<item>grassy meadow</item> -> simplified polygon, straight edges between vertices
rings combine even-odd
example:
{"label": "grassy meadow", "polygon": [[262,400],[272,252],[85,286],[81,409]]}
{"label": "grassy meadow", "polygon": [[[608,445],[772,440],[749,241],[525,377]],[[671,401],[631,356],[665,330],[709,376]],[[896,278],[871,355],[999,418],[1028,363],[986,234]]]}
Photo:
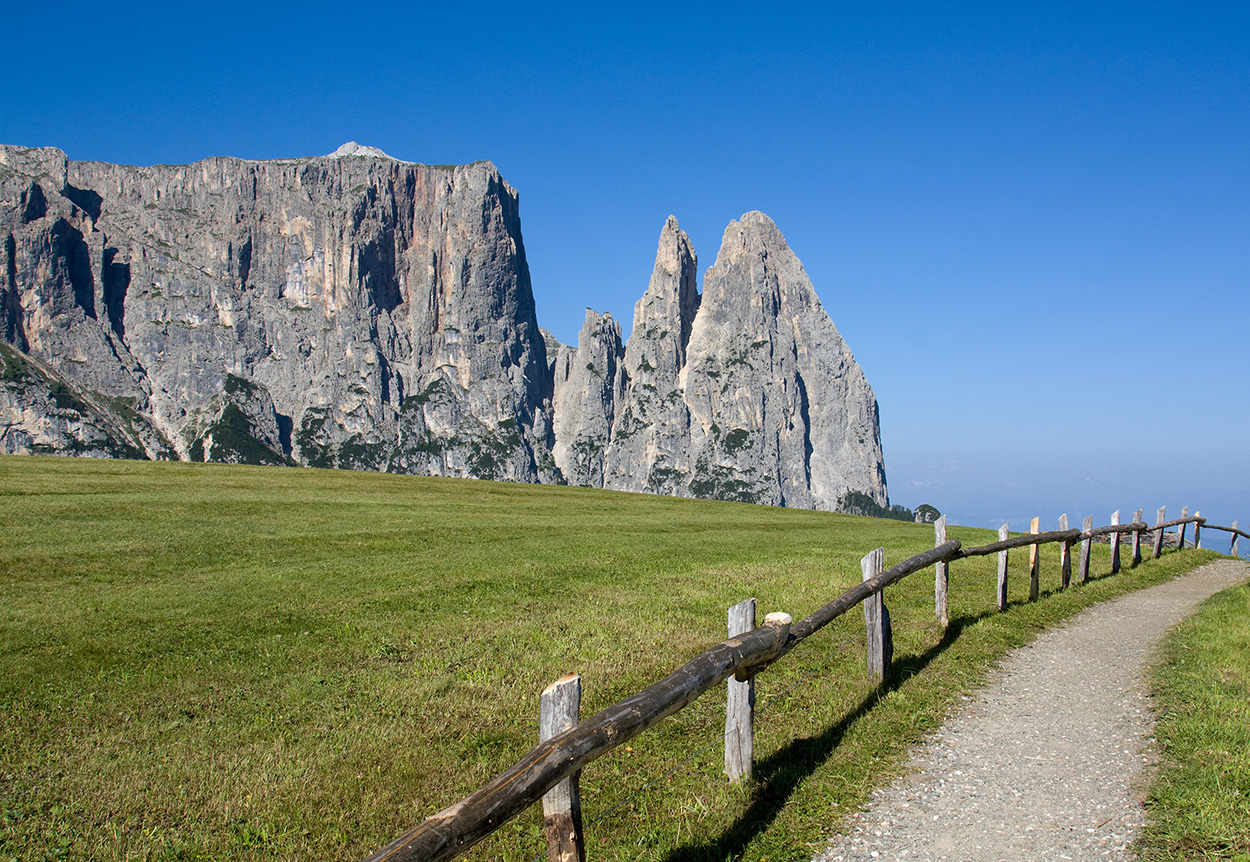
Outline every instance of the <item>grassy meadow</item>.
{"label": "grassy meadow", "polygon": [[1151,679],[1160,714],[1156,735],[1162,756],[1159,771],[1147,801],[1149,820],[1137,848],[1144,862],[1193,859],[1250,861],[1250,583],[1216,595],[1169,634],[1162,647]]}
{"label": "grassy meadow", "polygon": [[[799,619],[861,579],[859,557],[883,545],[887,566],[933,545],[932,526],[814,512],[589,490],[307,469],[0,456],[0,859],[358,860],[425,816],[458,800],[503,769],[536,741],[538,693],[566,671],[582,674],[585,716],[639,690],[725,636],[726,608],[748,596],[759,598],[759,615],[784,610]],[[1059,592],[1058,548],[1046,546],[1041,602],[1027,604],[1027,551],[1013,552],[1009,612],[994,613],[994,557],[952,565],[948,632],[933,621],[931,570],[887,590],[895,631],[895,670],[879,692],[865,682],[862,614],[850,613],[758,677],[755,782],[730,788],[722,773],[723,691],[715,692],[585,770],[581,783],[591,860],[805,860],[869,791],[898,770],[906,747],[932,729],[1000,654],[1092,602],[1172,577],[1215,555],[1206,551],[1173,552],[1111,577],[1106,546],[1095,546],[1092,582]],[[466,854],[468,859],[528,862],[545,854],[538,812],[534,810]],[[995,540],[991,531],[953,527],[949,533],[969,546]]]}

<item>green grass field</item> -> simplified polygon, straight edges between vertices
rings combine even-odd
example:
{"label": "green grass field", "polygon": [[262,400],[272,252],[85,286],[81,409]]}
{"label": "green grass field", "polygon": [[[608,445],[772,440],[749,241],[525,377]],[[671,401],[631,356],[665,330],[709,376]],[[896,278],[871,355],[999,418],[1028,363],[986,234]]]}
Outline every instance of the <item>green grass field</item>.
{"label": "green grass field", "polygon": [[[747,596],[758,597],[760,614],[781,610],[801,618],[860,579],[859,557],[884,545],[887,566],[933,545],[930,526],[803,511],[565,488],[300,469],[5,456],[0,465],[0,859],[360,859],[414,823],[477,788],[536,742],[537,693],[567,671],[582,673],[586,715],[641,689],[724,636],[726,608]],[[1043,601],[1027,604],[1026,551],[1013,553],[1010,611],[994,613],[994,558],[961,561],[951,568],[949,632],[933,622],[931,570],[887,590],[896,636],[894,676],[884,691],[865,682],[862,615],[852,612],[757,678],[756,782],[731,788],[721,773],[724,691],[718,691],[586,769],[581,780],[592,860],[804,860],[872,788],[896,771],[907,746],[932,728],[1002,653],[1095,600],[1172,577],[1214,555],[1187,550],[1110,577],[1105,546],[1095,548],[1094,580],[1059,593],[1057,548],[1043,548]],[[471,850],[467,859],[534,860],[545,852],[536,811]],[[990,532],[955,527],[950,535],[972,545],[995,540]]]}
{"label": "green grass field", "polygon": [[1159,773],[1148,799],[1149,821],[1138,847],[1142,860],[1232,860],[1250,862],[1250,583],[1216,595],[1167,637],[1151,679],[1160,714],[1156,735],[1161,753]]}

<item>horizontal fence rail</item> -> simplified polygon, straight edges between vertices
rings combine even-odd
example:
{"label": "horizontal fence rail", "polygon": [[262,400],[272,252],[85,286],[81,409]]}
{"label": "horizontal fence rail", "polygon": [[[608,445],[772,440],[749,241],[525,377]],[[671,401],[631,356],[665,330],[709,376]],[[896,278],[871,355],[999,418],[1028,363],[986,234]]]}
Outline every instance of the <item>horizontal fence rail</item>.
{"label": "horizontal fence rail", "polygon": [[1219,530],[1231,533],[1245,538],[1250,539],[1250,534],[1237,528],[1234,526],[1230,527],[1208,524],[1205,519],[1200,519],[1202,528]]}
{"label": "horizontal fence rail", "polygon": [[1010,538],[986,545],[959,550],[951,559],[959,559],[990,555],[1005,550],[1032,545],[1037,545],[1065,541],[1077,541],[1087,536],[1079,530],[1062,530],[1044,533],[1028,534],[1022,534],[1014,538]]}
{"label": "horizontal fence rail", "polygon": [[[1179,526],[1191,523],[1199,524],[1204,527],[1208,527],[1206,519],[1199,516],[1188,516],[1158,524],[1151,526],[1147,524],[1144,528],[1152,531],[1172,527]],[[1225,527],[1218,527],[1211,524],[1210,528],[1231,531],[1233,528]],[[1107,531],[1110,528],[1100,528]]]}
{"label": "horizontal fence rail", "polygon": [[[882,570],[883,551],[879,548],[863,558],[864,580],[795,624],[787,613],[770,613],[761,627],[754,627],[754,599],[748,617],[742,617],[745,602],[731,610],[729,638],[699,655],[648,688],[540,742],[503,773],[466,798],[433,815],[368,857],[367,862],[442,862],[458,856],[559,786],[561,791],[547,795],[545,805],[557,798],[575,800],[576,810],[548,813],[549,859],[553,862],[580,862],[582,857],[581,814],[575,782],[583,767],[685,707],[722,682],[747,683],[803,641],[859,605],[864,605],[868,634],[870,675],[883,682],[892,652],[889,615],[880,599],[885,588],[931,566],[936,566],[935,609],[941,623],[946,624],[947,565],[960,559],[999,554],[999,609],[1006,609],[1006,560],[1009,549],[1032,548],[1030,601],[1037,601],[1037,546],[1062,542],[1063,587],[1069,586],[1071,545],[1081,542],[1081,581],[1088,579],[1089,543],[1096,538],[1113,535],[1113,572],[1119,570],[1118,547],[1114,544],[1121,534],[1133,534],[1134,563],[1139,562],[1140,533],[1154,532],[1154,557],[1160,556],[1165,529],[1179,526],[1178,547],[1185,548],[1184,527],[1195,524],[1194,546],[1200,546],[1200,531],[1203,527],[1233,533],[1233,555],[1238,536],[1250,539],[1249,532],[1207,523],[1198,513],[1165,522],[1162,508],[1154,526],[1140,520],[1140,509],[1132,522],[1118,525],[1119,513],[1112,515],[1113,524],[1095,529],[1087,516],[1083,530],[1066,529],[1067,515],[1060,519],[1061,530],[1037,533],[1037,518],[1031,532],[1008,538],[1004,523],[998,542],[966,548],[957,540],[945,540],[945,517],[935,525],[936,547]],[[727,764],[731,762],[730,745],[749,753],[751,743],[735,737],[750,732],[753,697],[731,696],[726,734]],[[751,775],[749,761],[727,770],[732,780]],[[576,835],[555,836],[554,824],[576,824]],[[576,679],[563,677],[552,689]],[[876,598],[876,611],[867,603]]]}
{"label": "horizontal fence rail", "polygon": [[369,858],[391,862],[434,862],[455,857],[541,798],[543,794],[593,760],[688,705],[712,687],[738,673],[763,664],[778,656],[790,632],[790,616],[782,614],[768,616],[764,626],[726,641],[695,658],[652,686],[531,749],[515,765],[472,795],[428,819]]}
{"label": "horizontal fence rail", "polygon": [[875,593],[913,573],[941,561],[948,561],[961,547],[959,540],[952,540],[940,546],[910,558],[886,570],[872,579],[861,582],[793,626],[790,632],[790,639],[783,647],[781,655],[787,653],[802,640],[810,636]]}

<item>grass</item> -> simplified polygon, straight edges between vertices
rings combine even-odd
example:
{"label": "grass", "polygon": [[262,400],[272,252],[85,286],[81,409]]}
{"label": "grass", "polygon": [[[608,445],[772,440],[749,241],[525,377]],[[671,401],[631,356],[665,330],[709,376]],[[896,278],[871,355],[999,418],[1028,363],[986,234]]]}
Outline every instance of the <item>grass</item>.
{"label": "grass", "polygon": [[[569,670],[582,673],[584,715],[634,693],[724,637],[726,608],[746,597],[801,618],[860,579],[859,557],[883,545],[887,566],[933,545],[932,526],[833,514],[589,490],[304,469],[5,456],[0,465],[0,859],[358,859],[506,768],[536,741],[537,697],[542,688]],[[923,572],[886,591],[896,637],[893,677],[878,691],[865,682],[862,614],[850,613],[757,678],[756,781],[731,788],[721,773],[724,693],[713,693],[585,770],[581,784],[594,860],[804,860],[872,788],[899,770],[906,747],[932,729],[1002,653],[1094,601],[1175,576],[1214,554],[1186,550],[1111,577],[1106,546],[1095,546],[1092,582],[1059,593],[1057,548],[1045,547],[1042,602],[1027,604],[1026,552],[1013,553],[1009,612],[994,612],[994,558],[961,561],[951,568],[949,631],[933,622],[932,577]],[[544,853],[538,812],[530,811],[467,854],[469,859],[532,860]],[[948,533],[970,545],[993,541],[992,532],[954,527]]]}
{"label": "grass", "polygon": [[1159,771],[1148,798],[1148,821],[1136,849],[1144,862],[1168,860],[1231,860],[1250,862],[1250,585],[1243,585],[1215,596],[1167,636],[1151,678],[1160,717],[1156,732],[1161,754]]}

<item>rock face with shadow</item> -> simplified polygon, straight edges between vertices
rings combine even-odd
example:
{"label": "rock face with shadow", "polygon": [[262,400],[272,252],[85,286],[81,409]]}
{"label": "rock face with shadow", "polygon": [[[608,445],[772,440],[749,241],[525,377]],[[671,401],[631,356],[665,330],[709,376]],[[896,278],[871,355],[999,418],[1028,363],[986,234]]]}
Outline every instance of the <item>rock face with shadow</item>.
{"label": "rock face with shadow", "polygon": [[628,380],[606,454],[605,487],[819,509],[836,509],[846,491],[858,490],[884,505],[887,499],[876,400],[858,364],[820,303],[802,265],[770,218],[754,211],[727,226],[718,257],[706,275],[702,296],[695,292],[696,259],[688,239],[671,216],[662,231],[651,285],[636,307],[633,332],[625,349]]}
{"label": "rock face with shadow", "polygon": [[850,489],[886,502],[875,398],[791,250],[768,217],[752,212],[730,225],[700,297],[693,248],[673,217],[664,226],[652,281],[638,304],[628,343],[612,317],[589,311],[577,347],[564,346],[538,329],[515,192],[490,163],[432,167],[395,160],[373,148],[349,143],[330,156],[266,161],[214,158],[188,165],[140,167],[69,161],[59,149],[0,146],[0,451],[323,466],[601,487],[829,509]]}
{"label": "rock face with shadow", "polygon": [[[150,457],[303,464],[532,481],[554,481],[546,346],[537,328],[514,191],[490,163],[438,168],[399,162],[375,150],[348,145],[329,157],[256,162],[221,157],[183,166],[134,167],[70,161],[59,150],[0,147],[0,236],[5,275],[0,287],[4,340],[46,365],[49,373],[85,400],[125,403],[122,441]],[[32,452],[58,448],[55,441],[41,439]]]}

